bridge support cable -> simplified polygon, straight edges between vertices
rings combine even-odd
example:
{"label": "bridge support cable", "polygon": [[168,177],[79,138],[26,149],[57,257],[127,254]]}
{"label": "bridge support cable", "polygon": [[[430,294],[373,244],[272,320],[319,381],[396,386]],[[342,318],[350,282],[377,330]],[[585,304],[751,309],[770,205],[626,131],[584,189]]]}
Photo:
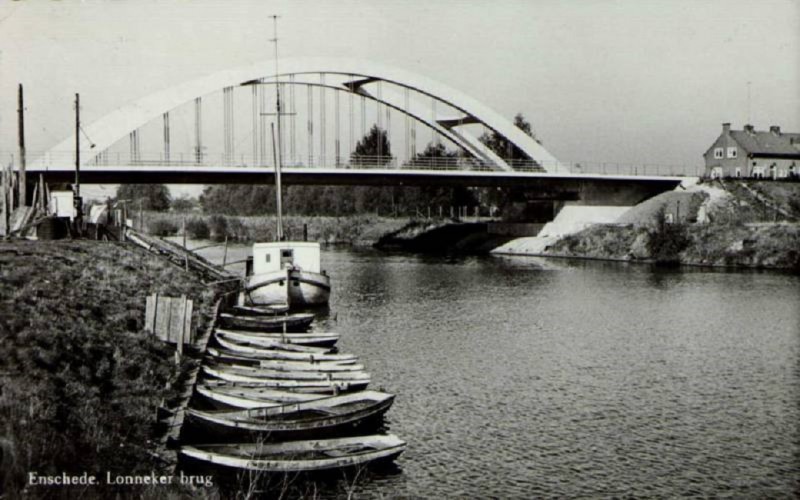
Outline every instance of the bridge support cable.
{"label": "bridge support cable", "polygon": [[[432,113],[432,122],[436,123],[438,122],[437,109],[437,102],[436,98],[432,97],[431,99]],[[433,143],[437,146],[441,144],[441,136],[438,131],[434,131]]]}
{"label": "bridge support cable", "polygon": [[[391,145],[391,107],[387,106],[384,106],[385,110],[386,118],[385,117],[386,122],[385,123],[387,140],[388,140]],[[386,152],[388,157],[388,152]]]}
{"label": "bridge support cable", "polygon": [[295,83],[295,75],[290,75],[289,80],[290,83],[288,92],[289,98],[290,128],[290,156],[292,165],[296,163],[296,113],[295,88],[294,81]]}
{"label": "bridge support cable", "polygon": [[269,161],[268,159],[267,146],[267,104],[266,87],[259,84],[259,145],[260,143],[258,164],[261,166],[267,165]]}
{"label": "bridge support cable", "polygon": [[319,95],[320,103],[320,130],[319,134],[320,138],[320,160],[321,164],[325,162],[326,154],[326,116],[325,83],[325,78],[324,73],[320,73],[320,91]]}
{"label": "bridge support cable", "polygon": [[[410,162],[411,158],[410,149],[410,115],[405,113],[404,126],[404,145],[405,155],[407,158],[407,162]],[[409,89],[404,87],[404,109],[409,110],[410,100]]]}
{"label": "bridge support cable", "polygon": [[198,97],[194,99],[195,107],[195,151],[196,161],[199,165],[203,160],[202,127],[202,97]]}
{"label": "bridge support cable", "polygon": [[130,132],[129,136],[130,152],[130,161],[135,164],[140,161],[140,149],[138,129]]}
{"label": "bridge support cable", "polygon": [[163,126],[163,149],[164,160],[168,165],[170,160],[170,117],[169,112],[165,112],[162,116]]}
{"label": "bridge support cable", "polygon": [[[350,92],[348,93],[349,107],[349,122],[348,145],[348,157],[353,150],[355,145],[354,136],[354,93]],[[353,77],[351,74],[350,76],[351,80]]]}
{"label": "bridge support cable", "polygon": [[334,116],[335,120],[334,124],[335,134],[335,164],[338,168],[341,164],[340,135],[340,92],[334,90]]}
{"label": "bridge support cable", "polygon": [[256,167],[259,153],[259,123],[258,100],[258,85],[253,85],[252,88],[252,143],[253,147],[252,154],[252,160]]}
{"label": "bridge support cable", "polygon": [[232,164],[234,160],[234,121],[233,108],[233,87],[225,87],[223,90],[223,120],[224,142],[224,162],[228,165]]}
{"label": "bridge support cable", "polygon": [[313,90],[311,86],[307,86],[307,133],[308,165],[313,166],[314,157],[313,110]]}
{"label": "bridge support cable", "polygon": [[[378,80],[377,85],[377,91],[376,112],[376,121],[377,127],[380,132],[384,131],[382,117],[382,111],[380,101],[382,101],[382,82]],[[377,155],[379,159],[383,156],[383,143],[379,135],[377,145]]]}
{"label": "bridge support cable", "polygon": [[[366,97],[362,95],[361,96],[361,136],[359,139],[366,136],[366,130],[367,124],[366,117]],[[355,143],[354,148],[355,150]]]}

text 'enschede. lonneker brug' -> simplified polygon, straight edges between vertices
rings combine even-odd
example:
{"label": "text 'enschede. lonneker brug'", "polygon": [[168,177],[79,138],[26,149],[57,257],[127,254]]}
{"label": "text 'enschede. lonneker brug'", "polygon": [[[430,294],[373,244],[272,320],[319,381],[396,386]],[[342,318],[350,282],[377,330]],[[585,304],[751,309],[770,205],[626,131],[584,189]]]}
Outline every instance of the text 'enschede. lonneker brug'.
{"label": "text 'enschede. lonneker brug'", "polygon": [[28,481],[29,486],[71,486],[75,485],[86,486],[93,486],[102,484],[111,485],[167,485],[174,484],[204,486],[208,487],[213,486],[213,476],[204,476],[186,475],[182,472],[178,475],[157,475],[153,473],[142,475],[120,475],[106,472],[104,477],[91,474],[85,472],[79,475],[74,475],[63,473],[56,475],[41,475],[36,472],[29,472]]}

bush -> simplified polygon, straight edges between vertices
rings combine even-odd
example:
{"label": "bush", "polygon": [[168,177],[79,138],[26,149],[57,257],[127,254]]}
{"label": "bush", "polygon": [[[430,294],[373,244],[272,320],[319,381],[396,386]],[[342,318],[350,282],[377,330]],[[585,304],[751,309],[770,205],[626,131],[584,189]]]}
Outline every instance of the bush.
{"label": "bush", "polygon": [[228,236],[229,232],[228,221],[224,216],[218,215],[213,215],[209,218],[208,222],[209,230],[210,228],[211,238],[215,241],[222,241]]}
{"label": "bush", "polygon": [[691,242],[684,225],[676,223],[672,224],[666,222],[666,215],[663,207],[656,215],[657,221],[655,227],[649,233],[649,239],[647,245],[648,251],[657,264],[666,265],[675,265],[680,263],[680,254]]}
{"label": "bush", "polygon": [[210,236],[210,230],[208,225],[203,219],[197,218],[191,218],[186,224],[186,231],[189,236],[194,239],[208,239]]}
{"label": "bush", "polygon": [[177,235],[178,227],[176,223],[170,220],[164,219],[156,219],[149,222],[148,229],[150,234],[156,236],[172,236]]}

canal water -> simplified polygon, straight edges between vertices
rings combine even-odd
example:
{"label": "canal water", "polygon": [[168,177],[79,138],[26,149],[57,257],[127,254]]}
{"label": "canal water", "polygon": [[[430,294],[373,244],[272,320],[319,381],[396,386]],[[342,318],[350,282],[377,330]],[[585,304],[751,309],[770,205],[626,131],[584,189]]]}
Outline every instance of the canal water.
{"label": "canal water", "polygon": [[[341,332],[340,350],[358,354],[373,378],[373,386],[398,395],[388,415],[389,430],[410,443],[393,472],[362,477],[355,490],[368,496],[529,498],[536,497],[680,496],[788,497],[800,493],[800,277],[771,272],[730,272],[701,269],[659,270],[641,265],[502,257],[443,258],[347,250],[325,250],[322,263],[332,279],[331,310],[316,329]],[[231,248],[228,259],[243,258],[248,248]],[[221,260],[221,251],[212,248],[203,253]]]}

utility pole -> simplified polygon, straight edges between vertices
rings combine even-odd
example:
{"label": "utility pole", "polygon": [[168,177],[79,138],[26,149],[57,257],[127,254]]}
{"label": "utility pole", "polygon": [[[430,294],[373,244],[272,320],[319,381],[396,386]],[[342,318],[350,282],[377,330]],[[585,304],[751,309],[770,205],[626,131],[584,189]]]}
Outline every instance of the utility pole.
{"label": "utility pole", "polygon": [[26,153],[24,131],[24,108],[23,85],[19,83],[18,92],[18,134],[20,161],[19,174],[19,183],[18,187],[19,191],[19,206],[27,206],[27,194],[26,171]]}
{"label": "utility pole", "polygon": [[75,223],[79,233],[82,221],[82,200],[80,196],[80,100],[79,95],[77,92],[75,95],[75,172],[74,195]]}

